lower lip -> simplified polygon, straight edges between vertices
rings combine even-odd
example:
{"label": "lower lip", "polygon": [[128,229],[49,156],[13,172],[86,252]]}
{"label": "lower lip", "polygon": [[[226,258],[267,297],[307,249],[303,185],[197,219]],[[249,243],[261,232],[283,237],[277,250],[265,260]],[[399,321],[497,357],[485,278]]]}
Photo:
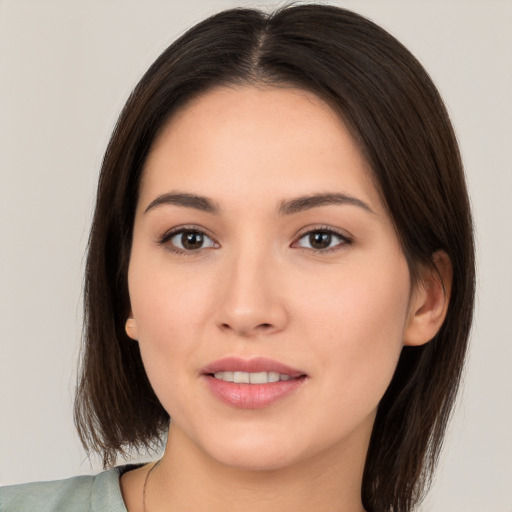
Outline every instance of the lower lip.
{"label": "lower lip", "polygon": [[287,396],[293,393],[302,386],[306,379],[305,377],[294,378],[287,381],[281,381],[263,384],[250,384],[229,382],[218,379],[210,375],[205,375],[206,381],[212,393],[223,402],[231,406],[243,409],[258,409],[266,407]]}

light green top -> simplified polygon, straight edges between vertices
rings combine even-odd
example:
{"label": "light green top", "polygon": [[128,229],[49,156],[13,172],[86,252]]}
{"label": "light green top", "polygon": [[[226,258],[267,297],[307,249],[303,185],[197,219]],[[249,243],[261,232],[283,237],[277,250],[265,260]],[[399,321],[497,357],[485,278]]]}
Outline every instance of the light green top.
{"label": "light green top", "polygon": [[103,472],[94,476],[79,476],[67,479],[47,482],[39,482],[8,486],[0,488],[0,512],[127,512],[121,493],[119,481],[120,475],[133,467],[120,466]]}

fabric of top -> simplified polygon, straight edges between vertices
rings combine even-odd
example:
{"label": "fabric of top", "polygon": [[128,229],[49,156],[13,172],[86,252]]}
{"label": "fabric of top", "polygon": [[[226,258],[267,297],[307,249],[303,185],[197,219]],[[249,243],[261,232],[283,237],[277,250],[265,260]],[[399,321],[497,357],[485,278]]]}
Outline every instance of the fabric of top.
{"label": "fabric of top", "polygon": [[127,512],[122,496],[119,481],[121,475],[136,466],[119,466],[94,476],[79,476],[61,480],[45,482],[38,482],[9,486],[0,488],[0,512]]}

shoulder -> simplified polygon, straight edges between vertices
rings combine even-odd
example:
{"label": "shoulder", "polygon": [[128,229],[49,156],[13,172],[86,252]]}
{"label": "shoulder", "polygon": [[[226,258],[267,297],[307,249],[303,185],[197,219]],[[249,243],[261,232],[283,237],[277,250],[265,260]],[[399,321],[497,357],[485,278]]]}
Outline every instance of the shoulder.
{"label": "shoulder", "polygon": [[10,486],[0,488],[0,512],[58,512],[62,511],[77,512],[98,512],[102,511],[117,512],[126,512],[119,485],[119,478],[124,468],[117,467],[94,476],[79,476],[63,480],[30,483]]}

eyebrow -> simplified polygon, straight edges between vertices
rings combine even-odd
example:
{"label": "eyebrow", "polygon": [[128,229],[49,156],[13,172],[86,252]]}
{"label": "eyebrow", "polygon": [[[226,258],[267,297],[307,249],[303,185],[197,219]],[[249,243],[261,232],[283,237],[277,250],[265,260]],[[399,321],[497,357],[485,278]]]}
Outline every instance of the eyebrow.
{"label": "eyebrow", "polygon": [[[278,215],[291,215],[303,211],[323,206],[334,205],[349,205],[359,207],[370,213],[376,214],[367,203],[355,197],[341,193],[321,193],[311,195],[303,196],[281,202],[277,210]],[[155,198],[145,209],[144,213],[163,205],[172,205],[190,208],[216,215],[220,214],[221,209],[214,201],[206,197],[188,193],[166,193]]]}
{"label": "eyebrow", "polygon": [[349,205],[359,207],[373,214],[376,214],[367,203],[355,197],[341,193],[322,193],[312,195],[304,196],[281,202],[281,203],[278,209],[278,214],[283,215],[289,215],[318,207],[330,205]]}
{"label": "eyebrow", "polygon": [[207,213],[216,214],[220,214],[220,208],[213,201],[208,198],[188,193],[167,193],[159,196],[150,203],[145,210],[144,213],[163,205],[173,205],[200,210]]}

